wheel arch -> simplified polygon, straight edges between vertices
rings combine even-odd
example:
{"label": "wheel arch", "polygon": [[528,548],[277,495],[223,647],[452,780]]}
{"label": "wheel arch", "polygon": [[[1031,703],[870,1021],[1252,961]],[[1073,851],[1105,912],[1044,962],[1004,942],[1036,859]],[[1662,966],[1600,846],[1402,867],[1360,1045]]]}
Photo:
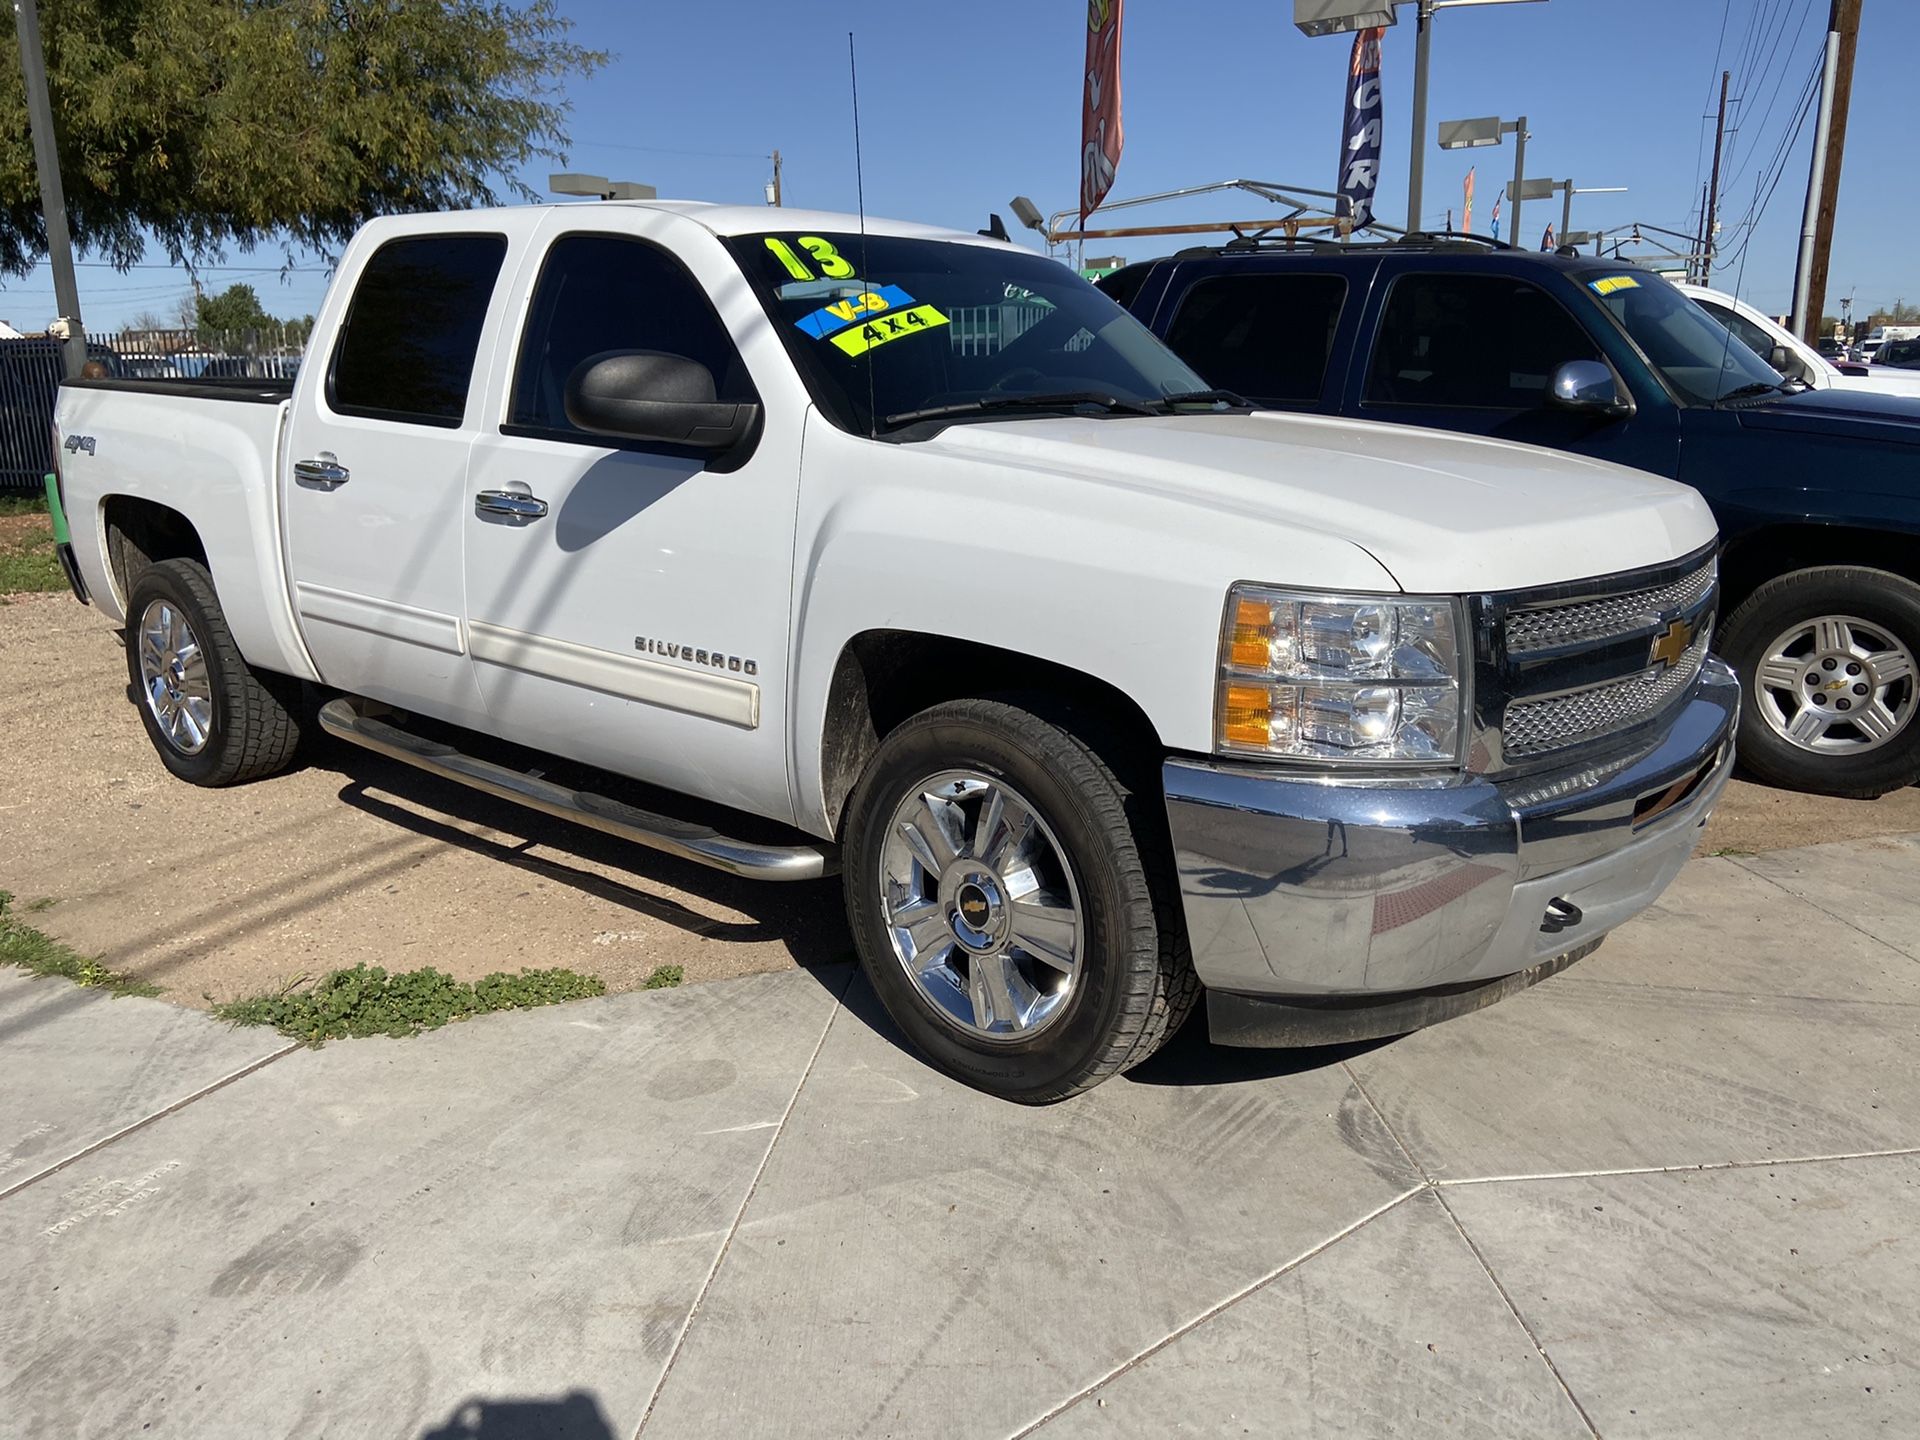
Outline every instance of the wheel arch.
{"label": "wheel arch", "polygon": [[110,577],[122,609],[140,572],[153,563],[170,559],[189,559],[208,565],[207,549],[196,526],[184,513],[160,502],[140,496],[116,493],[107,495],[101,501],[102,521]]}
{"label": "wheel arch", "polygon": [[1075,720],[1130,750],[1158,758],[1165,748],[1151,719],[1134,699],[1109,681],[1058,663],[967,639],[918,631],[871,629],[848,638],[835,661],[821,734],[819,759],[825,818],[838,835],[848,798],[883,738],[906,719],[932,706],[955,699],[1041,694],[1070,726]]}
{"label": "wheel arch", "polygon": [[1809,568],[1840,565],[1888,571],[1920,585],[1920,534],[1853,525],[1796,522],[1772,525],[1740,535],[1727,543],[1721,556],[1722,616],[1729,615],[1761,586],[1782,575]]}

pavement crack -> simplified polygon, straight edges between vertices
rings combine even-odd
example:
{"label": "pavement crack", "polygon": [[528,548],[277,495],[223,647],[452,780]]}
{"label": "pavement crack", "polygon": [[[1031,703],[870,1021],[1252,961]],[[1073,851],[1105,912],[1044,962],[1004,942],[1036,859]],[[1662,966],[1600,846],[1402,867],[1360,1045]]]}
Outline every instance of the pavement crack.
{"label": "pavement crack", "polygon": [[1525,1318],[1448,1201],[1442,1187],[1435,1185],[1428,1187],[1439,1201],[1449,1220],[1519,1326],[1594,1440],[1600,1440],[1600,1431],[1559,1370],[1543,1342]]}
{"label": "pavement crack", "polygon": [[1009,1436],[1009,1440],[1023,1440],[1132,1369],[1302,1265],[1430,1187],[1421,1184],[1406,1189],[1378,1207],[1215,1304],[1135,1354]]}
{"label": "pavement crack", "polygon": [[1866,1151],[1665,1165],[1656,1165],[1440,1179],[1431,1182],[1436,1188],[1625,1176],[1696,1173],[1727,1170],[1760,1169],[1782,1166],[1819,1164],[1852,1161],[1920,1156],[1920,1146]]}
{"label": "pavement crack", "polygon": [[633,1436],[638,1440],[648,1424],[704,1300],[725,1261],[747,1211],[835,1023],[844,1009],[844,996],[853,979],[852,968],[835,995],[834,1003],[812,1052],[778,1121],[774,1123],[772,1135],[733,1219],[681,1325],[660,1374],[651,1391]]}
{"label": "pavement crack", "polygon": [[0,1202],[123,1139],[250,1075],[303,1046],[295,1041],[270,1053],[178,1100],[90,1144],[52,1165],[0,1191]]}

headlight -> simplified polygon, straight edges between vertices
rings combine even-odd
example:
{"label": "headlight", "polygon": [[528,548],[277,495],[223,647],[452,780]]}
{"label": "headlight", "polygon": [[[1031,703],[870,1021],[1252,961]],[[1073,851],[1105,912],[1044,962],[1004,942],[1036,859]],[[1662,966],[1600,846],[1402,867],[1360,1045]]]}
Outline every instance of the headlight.
{"label": "headlight", "polygon": [[1317,760],[1457,763],[1462,727],[1462,672],[1455,601],[1444,598],[1409,599],[1302,594],[1243,584],[1230,591],[1222,637],[1216,716],[1216,748],[1223,752]]}

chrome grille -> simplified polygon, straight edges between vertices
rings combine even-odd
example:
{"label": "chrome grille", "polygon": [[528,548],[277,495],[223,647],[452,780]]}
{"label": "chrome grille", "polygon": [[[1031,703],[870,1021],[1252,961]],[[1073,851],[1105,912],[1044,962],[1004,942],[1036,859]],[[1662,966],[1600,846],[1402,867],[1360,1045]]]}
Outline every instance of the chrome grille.
{"label": "chrome grille", "polygon": [[1514,611],[1505,618],[1505,634],[1508,653],[1519,656],[1569,645],[1593,644],[1660,627],[1670,615],[1687,611],[1709,592],[1716,580],[1716,563],[1710,560],[1693,573],[1664,586],[1546,608]]}
{"label": "chrome grille", "polygon": [[1509,758],[1519,758],[1555,750],[1632,726],[1658,713],[1695,680],[1707,654],[1710,635],[1704,630],[1674,666],[1655,666],[1618,679],[1548,698],[1512,702],[1506,707],[1503,725],[1504,751]]}

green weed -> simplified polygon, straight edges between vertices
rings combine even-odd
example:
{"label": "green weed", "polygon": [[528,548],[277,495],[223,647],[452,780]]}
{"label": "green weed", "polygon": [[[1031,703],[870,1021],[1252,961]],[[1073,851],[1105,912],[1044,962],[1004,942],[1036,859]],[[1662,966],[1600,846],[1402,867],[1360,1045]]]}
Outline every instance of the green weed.
{"label": "green weed", "polygon": [[[160,993],[160,987],[110,969],[94,957],[83,956],[66,945],[19,921],[11,912],[12,893],[0,889],[0,964],[12,965],[37,976],[58,976],[85,987],[102,989],[115,996],[152,996]],[[45,909],[52,901],[29,904],[28,910]]]}
{"label": "green weed", "polygon": [[654,969],[643,983],[642,989],[652,990],[680,987],[684,980],[684,968],[677,965],[662,965]]}
{"label": "green weed", "polygon": [[301,981],[275,994],[215,1004],[213,1014],[236,1025],[267,1025],[296,1040],[316,1045],[326,1040],[381,1035],[403,1037],[492,1011],[540,1006],[605,994],[603,981],[565,969],[525,970],[513,975],[493,973],[474,983],[462,982],[430,967],[395,974],[362,964],[332,972],[311,983]]}

